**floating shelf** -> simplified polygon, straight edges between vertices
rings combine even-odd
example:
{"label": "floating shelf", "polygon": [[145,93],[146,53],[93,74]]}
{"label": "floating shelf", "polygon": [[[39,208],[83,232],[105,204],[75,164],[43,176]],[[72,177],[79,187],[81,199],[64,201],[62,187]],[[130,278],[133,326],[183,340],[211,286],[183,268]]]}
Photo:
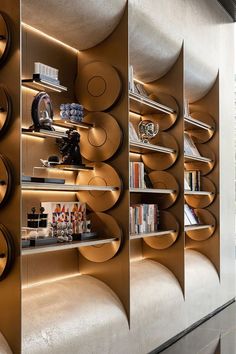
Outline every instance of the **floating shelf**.
{"label": "floating shelf", "polygon": [[89,129],[93,127],[94,125],[90,123],[80,122],[72,122],[67,120],[61,119],[53,119],[53,125],[65,128],[74,128],[74,129],[78,128]]}
{"label": "floating shelf", "polygon": [[102,238],[90,240],[75,241],[64,243],[59,243],[45,246],[31,247],[22,249],[21,254],[23,256],[36,254],[52,252],[77,248],[89,246],[94,246],[98,245],[107,244],[117,240],[117,238],[112,237],[114,238],[106,238],[102,239]]}
{"label": "floating shelf", "polygon": [[175,193],[176,191],[172,189],[162,189],[146,188],[130,188],[130,192],[133,193],[145,193],[162,194],[168,194]]}
{"label": "floating shelf", "polygon": [[213,192],[203,191],[193,191],[188,190],[184,191],[184,194],[187,195],[201,195],[205,196],[206,195],[210,195],[214,194]]}
{"label": "floating shelf", "polygon": [[172,109],[173,108],[168,107],[141,95],[136,93],[130,92],[129,91],[130,105],[130,111],[141,115],[144,114],[149,114],[161,112],[163,113],[172,114],[176,112]]}
{"label": "floating shelf", "polygon": [[58,165],[47,167],[45,166],[35,167],[35,169],[55,170],[62,171],[88,171],[93,170],[95,169],[91,166],[84,166],[68,165],[64,165],[60,164],[62,165]]}
{"label": "floating shelf", "polygon": [[134,141],[130,141],[130,152],[143,154],[148,153],[150,152],[148,151],[161,152],[159,153],[171,154],[176,152],[174,149],[168,148],[162,146],[154,145],[154,144],[138,142]]}
{"label": "floating shelf", "polygon": [[165,235],[175,232],[175,230],[162,230],[164,231],[159,231],[147,233],[133,234],[130,235],[130,238],[131,240],[138,239],[146,237],[156,237]]}
{"label": "floating shelf", "polygon": [[205,229],[210,228],[214,226],[209,224],[204,225],[196,224],[194,225],[189,225],[184,227],[185,232],[196,230],[197,230]]}
{"label": "floating shelf", "polygon": [[23,190],[31,190],[60,191],[74,192],[83,191],[105,191],[103,192],[117,191],[118,187],[109,186],[105,186],[85,185],[70,185],[62,184],[44,183],[24,182],[22,182],[22,186],[21,184]]}
{"label": "floating shelf", "polygon": [[31,131],[28,129],[24,129],[23,127],[22,132],[22,134],[30,136],[45,138],[67,138],[68,136],[65,132],[59,131],[55,131],[45,130],[41,129],[41,130],[37,132],[35,131]]}
{"label": "floating shelf", "polygon": [[22,85],[29,88],[39,91],[46,90],[50,92],[63,92],[67,91],[67,87],[65,87],[61,85],[57,85],[52,83],[45,80],[33,79],[26,79],[22,80]]}
{"label": "floating shelf", "polygon": [[205,123],[200,121],[200,120],[193,118],[190,116],[186,117],[184,117],[184,122],[185,122],[198,127],[202,129],[209,130],[214,130],[213,127],[208,124]]}
{"label": "floating shelf", "polygon": [[[200,156],[188,155],[184,155],[185,160],[189,160],[190,161],[189,162],[194,161],[196,161],[206,163],[212,162],[212,159]],[[188,161],[184,161],[187,163]]]}

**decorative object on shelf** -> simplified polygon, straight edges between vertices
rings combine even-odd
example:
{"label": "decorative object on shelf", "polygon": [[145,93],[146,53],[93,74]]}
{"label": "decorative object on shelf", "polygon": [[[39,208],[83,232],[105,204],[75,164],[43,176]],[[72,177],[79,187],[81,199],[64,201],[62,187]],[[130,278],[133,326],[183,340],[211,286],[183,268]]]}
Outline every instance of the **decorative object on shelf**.
{"label": "decorative object on shelf", "polygon": [[53,123],[53,112],[52,103],[49,95],[45,92],[39,92],[35,97],[32,104],[31,113],[33,122],[33,126],[32,126],[28,129],[30,129],[34,131],[40,131],[40,129],[52,131],[55,130],[52,125]]}
{"label": "decorative object on shelf", "polygon": [[185,203],[184,206],[184,222],[185,226],[192,225],[202,224],[199,218],[197,216],[194,211],[189,205]]}
{"label": "decorative object on shelf", "polygon": [[36,183],[40,183],[45,184],[43,183],[52,184],[65,184],[65,179],[57,178],[49,178],[30,176],[22,176],[22,182]]}
{"label": "decorative object on shelf", "polygon": [[179,224],[175,217],[172,213],[168,211],[160,211],[159,220],[160,220],[159,229],[160,230],[172,230],[171,232],[156,236],[146,237],[143,238],[144,242],[150,247],[159,250],[166,249],[173,245],[173,244],[176,240],[179,234]]}
{"label": "decorative object on shelf", "polygon": [[77,179],[76,184],[80,185],[97,186],[113,186],[117,188],[111,192],[105,191],[99,191],[87,190],[82,190],[78,192],[78,199],[82,202],[86,203],[89,209],[96,211],[105,211],[111,208],[116,204],[119,199],[122,189],[122,182],[120,178],[115,169],[111,166],[102,162],[97,163],[92,163],[88,165],[93,167],[94,169],[90,171],[81,171],[78,175]]}
{"label": "decorative object on shelf", "polygon": [[185,182],[184,189],[186,191],[200,191],[201,189],[201,175],[200,171],[194,170],[192,171],[185,171],[184,174],[184,179],[185,177],[184,184]]}
{"label": "decorative object on shelf", "polygon": [[171,190],[175,191],[169,194],[160,194],[158,197],[158,205],[160,209],[166,209],[173,205],[175,202],[179,194],[179,186],[177,181],[174,176],[170,173],[165,171],[153,171],[148,174],[148,175],[154,189],[163,189]]}
{"label": "decorative object on shelf", "polygon": [[194,138],[194,141],[198,143],[205,143],[209,141],[213,136],[215,132],[216,126],[214,118],[209,114],[205,112],[192,112],[190,116],[187,118],[185,118],[185,129],[192,138]]}
{"label": "decorative object on shelf", "polygon": [[1,86],[0,87],[0,136],[2,136],[5,132],[7,128],[10,121],[12,109],[11,101],[6,89]]}
{"label": "decorative object on shelf", "polygon": [[138,130],[139,138],[143,143],[149,143],[149,139],[153,139],[158,133],[159,129],[159,125],[149,120],[141,120],[138,126]]}
{"label": "decorative object on shelf", "polygon": [[116,68],[109,64],[101,61],[95,61],[84,66],[76,80],[75,86],[75,90],[77,97],[78,101],[80,101],[87,110],[92,111],[104,111],[114,105],[120,96],[122,86],[120,77]]}
{"label": "decorative object on shelf", "polygon": [[60,107],[60,115],[61,119],[66,120],[68,120],[75,123],[84,121],[83,120],[84,115],[84,111],[83,106],[78,103],[68,103],[64,104],[61,104]]}
{"label": "decorative object on shelf", "polygon": [[11,35],[10,28],[4,14],[1,11],[0,13],[0,41],[1,45],[0,62],[0,66],[4,63],[8,55],[11,43]]}
{"label": "decorative object on shelf", "polygon": [[186,193],[185,196],[185,200],[188,204],[190,206],[194,208],[204,208],[209,206],[214,200],[216,196],[216,188],[214,184],[209,178],[205,177],[201,177],[201,191],[196,191],[196,193]]}
{"label": "decorative object on shelf", "polygon": [[122,132],[120,127],[115,118],[111,115],[107,113],[103,112],[95,112],[87,114],[83,122],[90,123],[94,123],[94,126],[89,129],[80,129],[81,139],[81,143],[80,147],[82,156],[88,160],[96,162],[105,161],[112,157],[116,153],[120,146],[122,141]]}
{"label": "decorative object on shelf", "polygon": [[138,81],[134,79],[134,92],[136,92],[140,94],[140,95],[144,97],[148,97],[148,94],[144,87],[144,84],[141,84],[141,82],[138,82]]}
{"label": "decorative object on shelf", "polygon": [[115,256],[118,252],[122,244],[123,234],[122,236],[122,231],[118,223],[115,218],[110,215],[103,213],[92,213],[88,215],[88,219],[92,221],[91,222],[92,227],[91,232],[96,231],[98,237],[103,238],[109,238],[114,237],[116,240],[112,242],[105,244],[99,246],[99,247],[95,246],[91,246],[83,247],[79,248],[79,252],[88,260],[94,262],[103,262],[107,261]]}
{"label": "decorative object on shelf", "polygon": [[[194,209],[194,213],[201,222],[201,223],[197,225],[198,227],[192,229],[185,232],[189,238],[195,241],[204,241],[208,239],[214,234],[216,227],[216,219],[214,215],[208,210],[204,209]],[[203,226],[207,226],[205,227],[203,229]]]}
{"label": "decorative object on shelf", "polygon": [[59,148],[60,152],[62,155],[62,160],[61,164],[64,165],[73,165],[78,166],[83,165],[82,163],[82,159],[80,151],[80,135],[77,131],[73,129],[69,129],[66,133],[67,133],[67,138],[63,138],[58,141]]}
{"label": "decorative object on shelf", "polygon": [[6,227],[2,224],[0,224],[0,281],[1,281],[6,278],[6,277],[9,273],[13,264],[15,255],[14,244],[12,237],[10,233]]}
{"label": "decorative object on shelf", "polygon": [[39,215],[40,214],[36,213],[36,208],[34,207],[32,207],[31,211],[32,212],[27,214],[27,227],[32,228],[38,228],[39,226]]}
{"label": "decorative object on shelf", "polygon": [[151,151],[147,153],[141,155],[142,160],[146,166],[152,169],[152,170],[156,170],[158,171],[167,169],[172,166],[175,162],[178,156],[179,149],[178,144],[176,140],[173,136],[168,133],[164,132],[161,132],[156,135],[153,139],[152,143],[155,145],[172,149],[174,151],[171,153],[165,153],[155,152]]}
{"label": "decorative object on shelf", "polygon": [[7,159],[7,158],[0,154],[0,207],[2,207],[8,199],[11,191],[12,185],[12,174],[9,163]]}

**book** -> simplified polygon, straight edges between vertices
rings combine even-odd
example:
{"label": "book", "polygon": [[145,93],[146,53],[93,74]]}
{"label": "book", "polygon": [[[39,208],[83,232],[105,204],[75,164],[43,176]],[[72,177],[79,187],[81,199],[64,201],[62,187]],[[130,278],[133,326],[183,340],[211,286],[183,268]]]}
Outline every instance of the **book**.
{"label": "book", "polygon": [[144,179],[144,166],[143,162],[130,162],[130,187],[133,188],[146,188],[145,182]]}
{"label": "book", "polygon": [[194,171],[186,171],[184,172],[185,182],[185,190],[198,191],[202,190],[201,189],[201,172],[197,170],[192,170]]}
{"label": "book", "polygon": [[189,134],[185,132],[184,135],[184,153],[188,155],[197,156],[201,156],[195,144]]}
{"label": "book", "polygon": [[133,122],[129,122],[129,137],[130,141],[138,141],[136,142],[140,141],[138,137],[137,133],[132,123]]}
{"label": "book", "polygon": [[190,208],[188,204],[185,204],[184,207],[184,211],[188,220],[189,220],[191,226],[192,225],[199,224],[200,222],[198,218],[194,212],[194,211],[191,207]]}

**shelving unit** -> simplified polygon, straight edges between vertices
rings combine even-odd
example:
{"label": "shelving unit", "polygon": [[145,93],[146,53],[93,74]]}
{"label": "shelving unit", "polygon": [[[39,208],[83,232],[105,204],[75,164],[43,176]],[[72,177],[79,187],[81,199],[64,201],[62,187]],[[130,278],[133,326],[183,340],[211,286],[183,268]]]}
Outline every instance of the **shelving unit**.
{"label": "shelving unit", "polygon": [[22,80],[22,85],[29,88],[39,91],[41,91],[45,90],[49,92],[63,92],[67,91],[67,88],[61,85],[57,85],[50,82],[43,80],[29,79],[26,79]]}
{"label": "shelving unit", "polygon": [[171,194],[176,192],[175,190],[169,189],[162,189],[146,188],[130,188],[130,192],[133,193],[143,193],[160,194]]}
{"label": "shelving unit", "polygon": [[22,186],[21,184],[23,190],[28,190],[35,191],[33,190],[56,191],[74,192],[83,191],[97,191],[110,192],[115,191],[119,188],[111,186],[104,186],[84,185],[71,185],[47,183],[40,183],[26,182],[22,182]]}

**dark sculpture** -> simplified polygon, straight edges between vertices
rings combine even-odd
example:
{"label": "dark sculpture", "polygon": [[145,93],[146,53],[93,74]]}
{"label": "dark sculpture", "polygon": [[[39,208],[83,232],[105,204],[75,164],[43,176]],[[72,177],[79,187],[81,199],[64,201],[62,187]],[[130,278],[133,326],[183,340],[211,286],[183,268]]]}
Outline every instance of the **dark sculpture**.
{"label": "dark sculpture", "polygon": [[61,164],[66,165],[82,165],[82,158],[81,156],[79,142],[80,144],[80,135],[77,131],[73,129],[69,129],[66,133],[67,133],[68,137],[60,139],[58,143],[60,151],[62,155],[62,160]]}

